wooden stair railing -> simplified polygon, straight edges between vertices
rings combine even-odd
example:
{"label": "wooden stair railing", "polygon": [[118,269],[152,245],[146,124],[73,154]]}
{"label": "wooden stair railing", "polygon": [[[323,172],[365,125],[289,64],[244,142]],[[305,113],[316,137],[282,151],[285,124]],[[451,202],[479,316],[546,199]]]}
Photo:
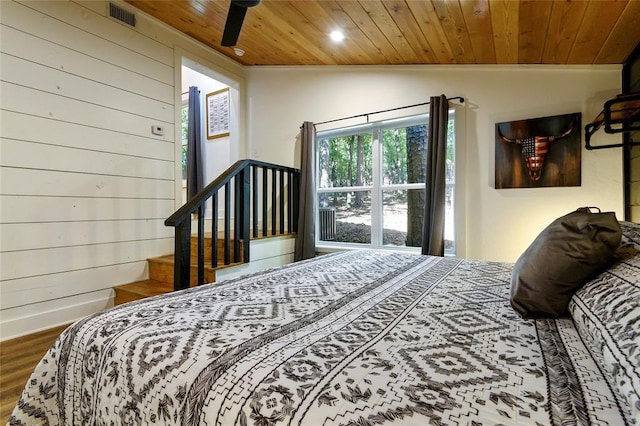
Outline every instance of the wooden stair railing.
{"label": "wooden stair railing", "polygon": [[[174,272],[174,290],[188,288],[190,281],[191,237],[192,215],[197,217],[197,285],[205,283],[204,273],[205,263],[204,255],[205,211],[207,203],[211,199],[212,220],[211,231],[213,248],[218,246],[218,212],[221,202],[224,212],[223,233],[224,243],[223,258],[225,266],[235,262],[245,263],[250,261],[250,239],[259,237],[260,218],[262,221],[262,236],[296,232],[297,225],[300,171],[298,169],[252,160],[239,160],[173,214],[165,221],[165,225],[175,227]],[[218,260],[218,250],[212,250],[210,262],[211,267],[216,267]],[[233,232],[233,254],[231,250],[231,232]],[[288,227],[285,231],[285,218]],[[219,192],[223,191],[221,199]]]}

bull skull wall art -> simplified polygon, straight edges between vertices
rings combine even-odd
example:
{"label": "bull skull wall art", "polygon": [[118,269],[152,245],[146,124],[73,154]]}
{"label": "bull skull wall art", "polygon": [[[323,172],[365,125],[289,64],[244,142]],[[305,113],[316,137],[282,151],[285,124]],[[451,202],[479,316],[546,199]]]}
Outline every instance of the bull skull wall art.
{"label": "bull skull wall art", "polygon": [[507,188],[539,187],[552,186],[579,186],[581,178],[581,137],[581,113],[573,113],[563,115],[515,121],[496,124],[496,164],[495,185],[496,189]]}

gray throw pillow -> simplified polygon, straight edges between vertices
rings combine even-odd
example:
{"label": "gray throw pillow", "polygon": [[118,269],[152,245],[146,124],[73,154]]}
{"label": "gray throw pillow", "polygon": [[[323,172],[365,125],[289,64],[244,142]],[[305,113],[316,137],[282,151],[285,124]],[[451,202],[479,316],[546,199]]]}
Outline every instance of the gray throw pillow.
{"label": "gray throw pillow", "polygon": [[599,209],[593,213],[586,206],[559,218],[541,232],[515,263],[511,277],[511,306],[524,318],[555,318],[568,316],[568,305],[572,295],[591,278],[611,264],[613,256],[621,241],[621,229],[614,212],[600,213]]}

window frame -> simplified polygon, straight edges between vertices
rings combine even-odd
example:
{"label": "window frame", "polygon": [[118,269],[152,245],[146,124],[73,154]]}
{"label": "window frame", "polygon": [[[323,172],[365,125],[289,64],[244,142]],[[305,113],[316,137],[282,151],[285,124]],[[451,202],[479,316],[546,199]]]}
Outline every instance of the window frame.
{"label": "window frame", "polygon": [[[382,180],[384,164],[381,157],[383,146],[381,139],[382,131],[396,128],[427,124],[429,114],[424,113],[340,128],[319,131],[316,138],[315,157],[316,184],[314,194],[316,207],[315,212],[315,243],[318,252],[329,252],[347,249],[359,249],[368,248],[373,249],[418,252],[422,248],[390,245],[385,245],[383,239],[383,225],[384,195],[385,191],[396,191],[418,189],[424,189],[424,183],[383,184]],[[368,132],[371,134],[372,146],[372,185],[321,188],[319,176],[320,171],[319,146],[320,141],[325,139],[356,135]],[[320,222],[319,194],[341,193],[359,191],[371,191],[371,243],[336,242],[332,241],[320,240],[319,226]],[[447,180],[447,189],[453,187],[453,199],[452,203],[453,217],[453,249],[445,250],[445,256],[455,256],[458,251],[458,219],[457,204],[458,193],[456,184],[459,156],[458,130],[459,126],[460,114],[455,107],[449,107],[449,120],[453,119],[454,136],[454,172],[453,181]]]}

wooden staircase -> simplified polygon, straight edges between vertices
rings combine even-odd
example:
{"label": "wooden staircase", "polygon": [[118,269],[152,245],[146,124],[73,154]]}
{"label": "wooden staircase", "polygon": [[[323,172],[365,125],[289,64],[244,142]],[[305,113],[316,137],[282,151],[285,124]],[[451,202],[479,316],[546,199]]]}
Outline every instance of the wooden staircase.
{"label": "wooden staircase", "polygon": [[[198,283],[211,283],[216,281],[216,270],[238,265],[240,267],[224,271],[226,278],[243,273],[293,261],[293,249],[286,254],[275,255],[271,251],[262,257],[251,255],[251,240],[269,237],[291,236],[297,230],[300,178],[300,170],[293,168],[254,160],[244,159],[236,162],[178,209],[163,223],[174,228],[174,255],[148,259],[149,279],[115,287],[115,305],[194,286]],[[211,203],[210,228],[206,226],[209,219],[205,218],[207,203]],[[213,240],[217,241],[217,247],[212,247]],[[208,236],[204,229],[211,229]]]}
{"label": "wooden staircase", "polygon": [[[136,300],[172,292],[174,289],[173,283],[174,273],[174,254],[163,256],[148,259],[149,275],[149,279],[114,287],[115,293],[114,305],[119,305]],[[242,264],[242,262],[234,262],[224,265],[224,241],[218,238],[218,265],[214,268],[205,266],[205,282],[212,283],[216,281],[216,270]],[[191,278],[190,287],[197,286],[197,235],[191,237]],[[212,238],[210,233],[204,235],[205,255],[205,259],[209,259],[209,264],[212,253]],[[232,254],[233,252],[235,241],[230,241]],[[239,245],[240,253],[242,253],[242,241],[238,241]]]}

